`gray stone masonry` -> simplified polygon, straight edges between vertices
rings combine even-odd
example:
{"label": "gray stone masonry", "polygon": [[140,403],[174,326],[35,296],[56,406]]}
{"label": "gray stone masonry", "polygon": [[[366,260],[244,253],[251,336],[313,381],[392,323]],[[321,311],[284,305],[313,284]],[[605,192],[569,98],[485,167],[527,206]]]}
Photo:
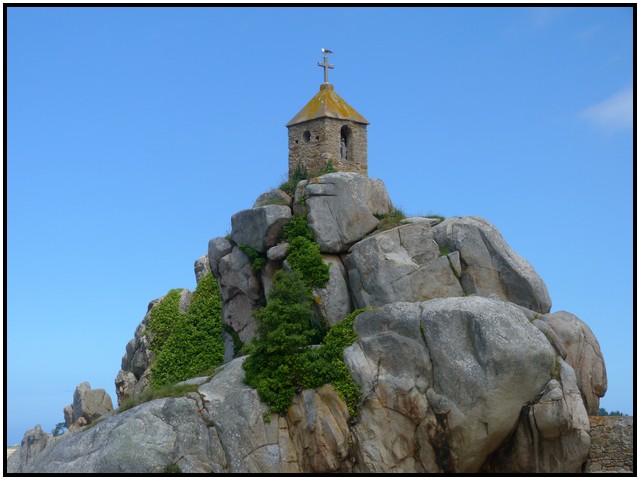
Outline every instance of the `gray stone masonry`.
{"label": "gray stone masonry", "polygon": [[[316,174],[322,171],[330,160],[337,171],[353,172],[367,175],[367,132],[366,125],[350,121],[330,118],[319,118],[289,127],[289,178],[293,175],[298,165],[305,165],[309,174]],[[346,142],[347,150],[346,159],[342,159],[341,145],[342,127],[346,127]]]}
{"label": "gray stone masonry", "polygon": [[628,416],[623,417],[617,416],[589,416],[590,423],[591,447],[585,467],[585,473],[625,473],[634,471],[634,417]]}

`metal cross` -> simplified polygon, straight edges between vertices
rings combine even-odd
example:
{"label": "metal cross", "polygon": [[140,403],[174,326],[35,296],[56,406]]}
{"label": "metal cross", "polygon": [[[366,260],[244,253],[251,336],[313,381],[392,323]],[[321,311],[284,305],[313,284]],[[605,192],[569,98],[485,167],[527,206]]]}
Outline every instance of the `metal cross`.
{"label": "metal cross", "polygon": [[[334,69],[334,65],[328,63],[328,56],[326,55],[325,54],[323,63],[318,62],[318,66],[320,66],[324,68],[324,83],[329,83],[328,76],[328,69]],[[324,49],[323,49],[323,53],[333,53],[329,51]]]}

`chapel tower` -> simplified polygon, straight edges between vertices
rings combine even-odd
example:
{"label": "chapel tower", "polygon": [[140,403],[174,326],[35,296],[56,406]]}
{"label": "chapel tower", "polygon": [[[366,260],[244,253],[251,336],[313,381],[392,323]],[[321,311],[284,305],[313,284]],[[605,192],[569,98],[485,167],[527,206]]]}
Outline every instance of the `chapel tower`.
{"label": "chapel tower", "polygon": [[328,55],[331,51],[322,49],[325,61],[317,65],[324,68],[324,82],[320,87],[320,91],[287,123],[289,155],[289,179],[292,177],[297,168],[305,167],[310,175],[316,174],[325,169],[330,162],[334,169],[339,171],[354,172],[367,175],[367,126],[369,122],[335,92],[333,85],[328,82],[328,70],[335,67],[328,63]]}

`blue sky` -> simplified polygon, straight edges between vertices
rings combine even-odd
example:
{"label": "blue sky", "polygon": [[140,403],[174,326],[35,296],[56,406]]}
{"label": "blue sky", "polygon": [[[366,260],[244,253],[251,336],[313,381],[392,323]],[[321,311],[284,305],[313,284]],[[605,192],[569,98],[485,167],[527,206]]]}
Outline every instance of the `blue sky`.
{"label": "blue sky", "polygon": [[282,183],[287,169],[287,123],[317,91],[322,80],[320,47],[332,49],[330,80],[339,94],[369,120],[369,176],[384,180],[393,202],[407,213],[484,217],[497,227],[514,250],[529,261],[547,284],[555,310],[568,310],[586,322],[599,340],[607,365],[609,389],[600,406],[633,412],[633,12],[631,8],[495,8],[9,8],[7,32],[7,227],[6,370],[8,443],[19,443],[24,432],[38,423],[49,432],[60,420],[77,384],[85,380],[108,391],[115,402],[114,380],[127,344],[150,302],[175,287],[196,288],[192,262],[207,252],[208,239],[229,233],[231,214],[251,206],[259,194]]}

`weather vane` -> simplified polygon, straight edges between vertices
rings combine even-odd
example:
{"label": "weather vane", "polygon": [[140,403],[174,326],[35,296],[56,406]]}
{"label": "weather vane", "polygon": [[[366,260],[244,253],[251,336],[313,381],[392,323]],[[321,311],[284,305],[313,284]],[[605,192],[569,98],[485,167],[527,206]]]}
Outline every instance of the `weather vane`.
{"label": "weather vane", "polygon": [[328,55],[333,53],[332,51],[324,48],[321,48],[321,50],[324,55],[324,60],[322,63],[318,61],[318,66],[320,66],[324,68],[324,84],[329,83],[328,76],[328,69],[334,69],[334,65],[328,63]]}

